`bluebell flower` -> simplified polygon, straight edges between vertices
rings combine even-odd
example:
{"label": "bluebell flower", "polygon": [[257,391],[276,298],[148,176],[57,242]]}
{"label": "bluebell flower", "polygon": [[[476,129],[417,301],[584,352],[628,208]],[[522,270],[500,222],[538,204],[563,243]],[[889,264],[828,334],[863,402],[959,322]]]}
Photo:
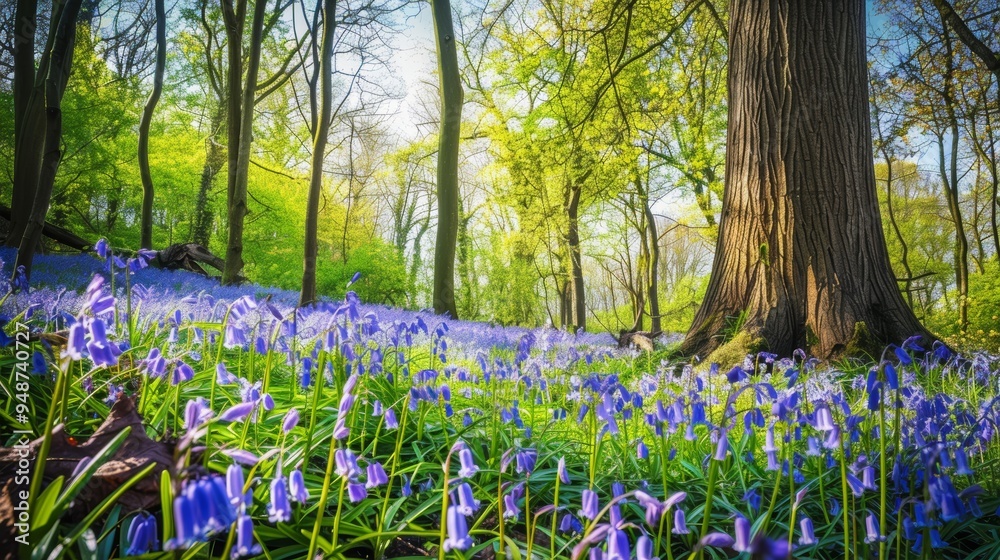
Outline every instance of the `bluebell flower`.
{"label": "bluebell flower", "polygon": [[216,378],[219,385],[229,385],[238,383],[238,379],[234,374],[230,373],[224,363],[220,361],[216,365],[217,374]]}
{"label": "bluebell flower", "polygon": [[212,417],[213,413],[207,401],[203,397],[198,397],[188,401],[185,408],[185,428],[190,432]]}
{"label": "bluebell flower", "polygon": [[585,489],[582,493],[582,508],[579,512],[580,516],[589,520],[594,520],[599,512],[599,503],[597,494],[591,490]]}
{"label": "bluebell flower", "polygon": [[699,545],[703,547],[709,547],[728,548],[733,546],[736,542],[734,538],[726,533],[718,532],[712,532],[702,537],[699,542]]}
{"label": "bluebell flower", "polygon": [[735,538],[734,540],[733,549],[738,552],[745,552],[750,551],[751,543],[750,524],[748,520],[741,515],[737,514],[735,521]]}
{"label": "bluebell flower", "polygon": [[565,459],[564,457],[560,457],[559,461],[558,459],[557,471],[559,478],[562,484],[570,484],[571,482],[567,469]]}
{"label": "bluebell flower", "polygon": [[752,488],[743,494],[743,501],[747,503],[752,511],[757,511],[760,507],[762,502],[762,498],[760,494],[756,488]]}
{"label": "bluebell flower", "polygon": [[159,541],[157,537],[158,528],[155,517],[143,512],[133,517],[128,529],[126,539],[128,546],[125,552],[125,556],[133,556],[145,554],[149,552],[154,552],[159,550]]}
{"label": "bluebell flower", "polygon": [[457,499],[459,511],[464,515],[469,516],[473,515],[479,509],[480,501],[475,499],[473,493],[471,486],[467,483],[463,482],[456,488]]}
{"label": "bluebell flower", "polygon": [[193,379],[194,375],[193,369],[189,365],[182,361],[178,361],[175,367],[171,381],[172,385],[178,385],[183,382],[189,381]]}
{"label": "bluebell flower", "polygon": [[471,450],[467,446],[463,446],[459,452],[459,457],[461,466],[458,473],[459,477],[466,478],[470,478],[480,469],[475,463]]}
{"label": "bluebell flower", "polygon": [[559,531],[563,533],[579,533],[583,531],[583,526],[571,513],[566,513],[561,518],[559,526]]}
{"label": "bluebell flower", "polygon": [[351,450],[347,449],[337,449],[335,452],[335,472],[338,476],[345,477],[349,479],[356,479],[362,472],[357,462],[357,458]]}
{"label": "bluebell flower", "polygon": [[234,463],[227,468],[226,481],[226,494],[232,506],[237,507],[244,505],[244,492],[245,480],[243,470],[239,465]]}
{"label": "bluebell flower", "polygon": [[367,497],[367,489],[364,484],[349,482],[347,486],[349,499],[351,503],[357,503],[363,500]]}
{"label": "bluebell flower", "polygon": [[384,415],[385,424],[387,429],[397,429],[399,426],[397,418],[395,413],[392,408],[386,408]]}
{"label": "bluebell flower", "polygon": [[818,541],[815,534],[812,519],[805,517],[800,520],[801,535],[798,542],[800,546],[807,546],[816,544]]}
{"label": "bluebell flower", "polygon": [[271,493],[271,501],[268,507],[269,520],[273,523],[280,522],[287,522],[291,520],[291,506],[284,477],[279,474],[272,480],[270,487]]}
{"label": "bluebell flower", "polygon": [[866,535],[865,542],[869,544],[877,542],[884,542],[887,538],[881,534],[878,521],[874,514],[869,513],[866,518]]}
{"label": "bluebell flower", "polygon": [[262,553],[262,549],[258,543],[256,543],[253,534],[253,527],[251,518],[247,515],[240,515],[236,522],[237,526],[237,536],[236,543],[232,550],[231,555],[233,560],[246,557],[255,556]]}
{"label": "bluebell flower", "polygon": [[382,465],[377,460],[368,464],[366,471],[367,479],[365,486],[367,488],[374,488],[388,483],[388,478]]}
{"label": "bluebell flower", "polygon": [[937,529],[930,529],[930,535],[931,545],[932,549],[939,549],[948,547],[948,543],[941,538],[940,533]]}
{"label": "bluebell flower", "polygon": [[446,528],[447,531],[444,546],[444,551],[457,550],[466,550],[471,547],[474,543],[473,539],[469,536],[467,523],[464,516],[459,510],[458,506],[449,506],[447,513]]}
{"label": "bluebell flower", "polygon": [[299,411],[295,408],[291,408],[285,415],[282,422],[282,431],[287,434],[298,424],[299,420]]}
{"label": "bluebell flower", "polygon": [[291,500],[300,504],[306,504],[309,498],[309,493],[306,487],[302,471],[299,469],[294,469],[289,476],[289,492]]}
{"label": "bluebell flower", "polygon": [[242,421],[250,415],[254,410],[257,404],[253,402],[242,402],[232,406],[219,415],[219,420],[227,422],[235,422]]}

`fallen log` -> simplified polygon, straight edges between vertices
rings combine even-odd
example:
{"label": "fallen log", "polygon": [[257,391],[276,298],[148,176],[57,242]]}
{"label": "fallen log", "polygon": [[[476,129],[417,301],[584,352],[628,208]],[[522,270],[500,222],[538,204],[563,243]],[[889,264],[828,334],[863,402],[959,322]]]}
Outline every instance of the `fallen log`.
{"label": "fallen log", "polygon": [[[94,244],[59,226],[46,222],[43,227],[42,232],[44,236],[57,242],[82,252],[87,252],[93,249]],[[10,208],[0,204],[0,216],[8,221],[12,221],[12,212]]]}
{"label": "fallen log", "polygon": [[[119,487],[151,463],[155,465],[154,470],[117,499],[126,512],[158,509],[161,498],[159,484],[164,469],[176,475],[175,442],[154,440],[147,436],[133,399],[125,397],[118,400],[111,409],[108,417],[89,438],[79,443],[66,433],[62,424],[55,427],[51,437],[51,445],[44,469],[43,479],[47,481],[63,475],[68,481],[82,459],[92,457],[127,426],[131,431],[120,448],[98,468],[94,475],[73,502],[66,516],[68,520],[79,520]],[[43,440],[39,438],[19,448],[0,448],[0,503],[0,550],[13,551],[18,549],[13,541],[15,513],[14,487],[24,487],[23,480],[18,478],[23,470],[22,459],[36,457]]]}

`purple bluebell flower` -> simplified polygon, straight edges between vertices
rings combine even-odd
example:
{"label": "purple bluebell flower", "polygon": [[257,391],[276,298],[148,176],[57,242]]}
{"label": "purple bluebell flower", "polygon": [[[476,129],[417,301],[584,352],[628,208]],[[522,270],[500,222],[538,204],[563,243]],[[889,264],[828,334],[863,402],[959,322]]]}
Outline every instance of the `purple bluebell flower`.
{"label": "purple bluebell flower", "polygon": [[877,542],[882,542],[886,540],[885,536],[881,534],[878,520],[873,513],[869,513],[866,518],[866,535],[865,542],[869,544]]}
{"label": "purple bluebell flower", "polygon": [[395,412],[392,408],[386,408],[384,415],[385,425],[387,429],[398,429],[399,425]]}
{"label": "purple bluebell flower", "polygon": [[744,493],[743,497],[743,501],[747,503],[752,511],[756,511],[760,508],[762,501],[762,497],[756,488],[752,488]]}
{"label": "purple bluebell flower", "polygon": [[475,463],[473,455],[468,447],[463,445],[459,453],[459,457],[461,466],[458,473],[459,477],[465,478],[469,478],[475,475],[479,468]]}
{"label": "purple bluebell flower", "polygon": [[563,533],[580,533],[583,529],[583,525],[570,513],[566,513],[561,518],[559,526],[559,531]]}
{"label": "purple bluebell flower", "polygon": [[941,538],[939,530],[935,529],[931,529],[930,532],[931,549],[940,549],[948,547],[948,543]]}
{"label": "purple bluebell flower", "polygon": [[347,486],[349,499],[351,503],[357,503],[363,500],[367,497],[367,489],[364,484],[349,482]]}
{"label": "purple bluebell flower", "polygon": [[369,463],[366,470],[367,477],[366,488],[374,488],[388,483],[388,477],[382,465],[377,461]]}
{"label": "purple bluebell flower", "polygon": [[537,451],[531,447],[518,452],[515,456],[515,468],[518,473],[524,473],[530,475],[534,470],[537,459]]}
{"label": "purple bluebell flower", "polygon": [[287,434],[288,433],[295,428],[299,421],[300,414],[296,408],[291,408],[285,415],[282,422],[282,431]]}
{"label": "purple bluebell flower", "polygon": [[175,366],[171,381],[172,385],[179,385],[180,383],[192,380],[194,376],[194,372],[192,368],[183,361],[178,361]]}
{"label": "purple bluebell flower", "polygon": [[800,546],[807,546],[815,544],[818,542],[814,530],[814,526],[812,521],[809,517],[805,517],[800,520],[801,535],[798,542]]}
{"label": "purple bluebell flower", "polygon": [[145,554],[145,553],[158,551],[159,547],[159,542],[157,536],[157,525],[155,517],[144,512],[134,516],[128,528],[126,540],[128,544],[125,554],[127,556],[133,556]]}
{"label": "purple bluebell flower", "polygon": [[351,450],[347,449],[337,449],[335,452],[335,474],[350,479],[354,479],[359,476],[362,472],[357,463],[357,458]]}
{"label": "purple bluebell flower", "polygon": [[733,546],[736,541],[728,534],[720,532],[713,532],[706,535],[699,540],[699,545],[703,547],[709,547],[728,548]]}
{"label": "purple bluebell flower", "polygon": [[597,494],[591,490],[585,489],[582,493],[582,508],[579,512],[580,516],[589,520],[594,520],[599,512],[599,503]]}
{"label": "purple bluebell flower", "polygon": [[256,543],[253,534],[253,527],[251,518],[247,515],[240,515],[237,521],[237,536],[236,543],[232,550],[231,555],[233,560],[246,557],[255,556],[262,553],[262,549],[260,545]]}
{"label": "purple bluebell flower", "polygon": [[960,447],[955,450],[955,475],[961,475],[970,476],[974,474],[973,470],[969,467],[967,454],[964,448]]}
{"label": "purple bluebell flower", "polygon": [[212,417],[213,413],[207,401],[202,396],[188,401],[185,408],[185,420],[184,424],[186,429],[190,432]]}
{"label": "purple bluebell flower", "polygon": [[465,517],[459,510],[459,506],[449,506],[447,513],[446,527],[447,531],[446,539],[444,542],[444,551],[457,550],[466,550],[471,547],[474,543],[473,539],[469,536],[467,523]]}
{"label": "purple bluebell flower", "polygon": [[226,492],[230,502],[235,508],[244,503],[244,492],[245,480],[242,467],[234,463],[227,468],[226,481]]}
{"label": "purple bluebell flower", "polygon": [[741,515],[737,514],[735,521],[735,541],[733,545],[733,549],[738,552],[745,552],[750,551],[751,545],[750,523],[746,518]]}
{"label": "purple bluebell flower", "polygon": [[713,458],[717,461],[724,461],[726,457],[729,447],[727,430],[724,428],[720,428],[715,453]]}
{"label": "purple bluebell flower", "polygon": [[279,474],[272,480],[270,487],[271,493],[271,501],[268,507],[269,520],[273,523],[279,522],[287,522],[291,520],[291,506],[284,477]]}
{"label": "purple bluebell flower", "polygon": [[562,484],[571,484],[571,481],[567,471],[565,459],[564,457],[560,457],[557,467],[558,476]]}
{"label": "purple bluebell flower", "polygon": [[680,535],[690,534],[690,530],[686,524],[686,517],[684,511],[679,507],[675,509],[674,516],[674,522],[673,524],[672,533]]}
{"label": "purple bluebell flower", "polygon": [[473,515],[479,509],[480,501],[475,499],[471,486],[467,483],[463,482],[456,490],[459,511],[464,515],[469,516]]}
{"label": "purple bluebell flower", "polygon": [[299,469],[294,469],[289,476],[289,489],[290,499],[293,501],[303,505],[309,500],[309,493],[306,487],[302,471]]}
{"label": "purple bluebell flower", "polygon": [[238,463],[249,466],[255,465],[260,460],[257,456],[248,451],[240,449],[230,449],[222,452]]}
{"label": "purple bluebell flower", "polygon": [[622,530],[613,528],[609,532],[607,538],[607,547],[608,553],[606,557],[607,560],[631,560],[632,557],[628,535]]}
{"label": "purple bluebell flower", "polygon": [[639,441],[637,448],[637,459],[645,460],[649,458],[649,450],[643,441]]}
{"label": "purple bluebell flower", "polygon": [[220,414],[219,420],[227,422],[235,422],[242,421],[248,417],[254,410],[257,404],[253,402],[242,402],[232,406]]}
{"label": "purple bluebell flower", "polygon": [[814,412],[814,426],[817,430],[827,432],[835,430],[836,426],[834,423],[830,409],[824,402],[821,401],[816,403],[816,408]]}
{"label": "purple bluebell flower", "polygon": [[222,385],[229,385],[238,383],[238,378],[230,372],[222,361],[218,362],[216,367],[217,373],[217,384]]}

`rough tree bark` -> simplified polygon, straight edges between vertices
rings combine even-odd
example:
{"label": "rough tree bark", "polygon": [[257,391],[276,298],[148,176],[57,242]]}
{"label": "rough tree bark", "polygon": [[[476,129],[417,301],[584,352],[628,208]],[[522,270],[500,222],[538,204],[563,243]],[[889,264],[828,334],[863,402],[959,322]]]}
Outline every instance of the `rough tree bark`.
{"label": "rough tree bark", "polygon": [[12,218],[9,232],[5,240],[6,246],[18,247],[31,210],[38,181],[44,143],[44,78],[47,73],[52,34],[49,35],[47,48],[42,54],[37,72],[35,66],[35,37],[37,22],[37,0],[18,0],[15,11],[13,67],[14,71],[13,84],[14,118],[14,162],[12,200]]}
{"label": "rough tree bark", "polygon": [[70,74],[77,27],[77,20],[82,0],[66,0],[61,9],[58,20],[50,34],[52,47],[45,82],[45,141],[43,158],[31,210],[18,247],[15,269],[24,265],[26,276],[30,278],[31,266],[35,250],[41,240],[56,175],[62,155],[61,146],[62,119],[61,102]]}
{"label": "rough tree bark", "polygon": [[153,113],[162,93],[167,44],[166,39],[166,22],[164,0],[154,0],[154,7],[156,22],[156,41],[157,47],[152,91],[144,107],[139,126],[138,145],[138,161],[143,193],[141,205],[140,232],[140,247],[148,249],[152,248],[152,216],[154,197],[154,187],[149,168],[148,154],[149,134]]}
{"label": "rough tree bark", "polygon": [[[881,226],[874,179],[865,52],[865,4],[863,0],[827,0],[803,3],[793,0],[737,0],[731,3],[728,145],[722,217],[709,287],[681,350],[720,360],[740,360],[744,352],[765,349],[787,355],[799,347],[825,358],[862,350],[875,351],[879,345],[926,333],[900,295],[891,270]],[[720,348],[729,318],[745,313],[745,322],[727,347]]]}
{"label": "rough tree bark", "polygon": [[452,17],[449,0],[431,0],[440,78],[441,118],[437,167],[437,185],[438,219],[434,258],[433,303],[435,313],[442,314],[447,313],[453,318],[458,318],[454,291],[458,217],[458,157],[462,108],[464,94],[460,78]]}
{"label": "rough tree bark", "polygon": [[[233,46],[229,46],[230,64],[230,73],[228,77],[230,98],[229,107],[229,160],[228,239],[225,259],[226,263],[221,280],[223,284],[238,284],[244,266],[243,255],[243,236],[247,206],[247,186],[255,101],[263,36],[263,28],[267,4],[266,0],[256,0],[251,27],[250,49],[247,63],[245,87],[239,96],[233,92],[240,91],[240,75],[234,76]],[[242,21],[236,33],[227,40],[236,40],[236,58],[241,60]],[[225,15],[234,11],[225,7],[229,0],[223,0],[223,13],[226,20],[227,34],[230,34],[230,17]],[[234,118],[233,97],[242,97],[242,104],[234,113],[239,118]],[[245,13],[246,0],[242,0],[235,14]],[[234,144],[233,129],[236,121],[237,140]],[[242,61],[236,66],[242,68]]]}
{"label": "rough tree bark", "polygon": [[[322,13],[323,29],[320,62],[320,110],[314,121],[314,132],[310,182],[305,223],[304,266],[303,277],[299,305],[303,306],[313,303],[316,299],[316,264],[318,249],[318,219],[322,180],[323,165],[332,114],[333,82],[333,67],[332,69],[336,0],[322,0]],[[311,92],[312,98],[317,97],[314,85]]]}

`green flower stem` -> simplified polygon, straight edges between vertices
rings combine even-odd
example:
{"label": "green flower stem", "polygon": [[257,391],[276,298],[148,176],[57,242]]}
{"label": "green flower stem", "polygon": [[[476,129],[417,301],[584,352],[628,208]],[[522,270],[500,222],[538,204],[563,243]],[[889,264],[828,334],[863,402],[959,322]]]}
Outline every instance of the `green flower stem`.
{"label": "green flower stem", "polygon": [[[703,515],[700,534],[699,538],[702,538],[708,534],[713,499],[720,461],[714,459],[710,459],[708,484],[706,495],[706,499],[702,514]],[[697,555],[698,559],[703,558],[704,552],[703,547],[698,550]]]}

